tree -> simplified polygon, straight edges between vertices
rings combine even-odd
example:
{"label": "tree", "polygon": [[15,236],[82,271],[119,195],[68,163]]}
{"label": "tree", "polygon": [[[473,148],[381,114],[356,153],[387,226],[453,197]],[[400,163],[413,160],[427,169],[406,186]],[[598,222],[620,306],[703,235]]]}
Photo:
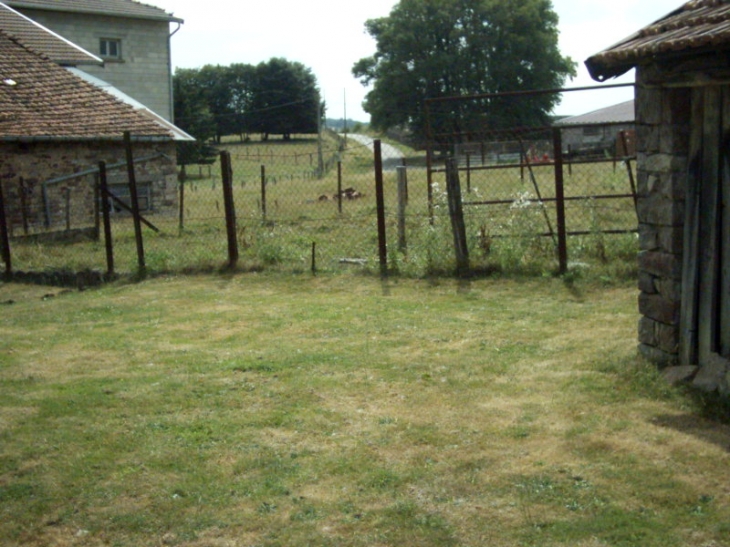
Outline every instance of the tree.
{"label": "tree", "polygon": [[175,122],[177,126],[196,138],[196,142],[182,142],[177,145],[178,164],[182,166],[198,163],[210,163],[214,160],[215,149],[208,144],[209,140],[216,134],[216,126],[214,118],[209,109],[206,96],[199,82],[199,71],[191,69],[178,69],[175,73],[173,78]]}
{"label": "tree", "polygon": [[319,129],[321,110],[320,95],[315,77],[312,72],[301,63],[288,61],[282,58],[273,58],[256,66],[257,83],[252,104],[252,126],[266,138],[271,134],[282,134],[285,140],[289,139],[292,133],[317,133]]}
{"label": "tree", "polygon": [[401,0],[387,17],[367,20],[366,31],[376,40],[376,52],[373,56],[361,59],[353,66],[352,73],[365,85],[373,85],[362,106],[371,114],[371,125],[380,131],[401,125],[409,128],[418,140],[426,140],[429,122],[433,133],[468,131],[478,124],[498,128],[532,125],[547,125],[549,114],[559,101],[558,94],[544,94],[512,100],[492,98],[469,102],[442,102],[427,120],[424,100],[432,98],[488,94],[512,91],[555,89],[563,86],[567,77],[575,75],[575,62],[561,55],[558,48],[558,18],[552,8],[551,0]]}

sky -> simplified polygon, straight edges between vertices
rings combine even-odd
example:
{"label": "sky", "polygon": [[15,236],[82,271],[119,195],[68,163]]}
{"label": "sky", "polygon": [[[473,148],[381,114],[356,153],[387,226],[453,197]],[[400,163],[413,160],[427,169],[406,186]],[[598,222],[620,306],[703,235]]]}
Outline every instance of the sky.
{"label": "sky", "polygon": [[[276,56],[299,62],[311,69],[317,80],[327,105],[327,117],[352,119],[367,122],[370,116],[360,107],[368,90],[351,73],[352,66],[360,59],[375,54],[375,42],[365,31],[364,22],[369,19],[387,16],[398,0],[268,0],[261,2],[234,0],[144,0],[186,21],[172,37],[172,60],[174,68],[198,68],[206,64],[228,65],[234,63],[257,64]],[[554,10],[559,18],[560,52],[578,62],[578,76],[565,84],[567,88],[602,85],[590,78],[583,63],[585,59],[612,45],[681,6],[682,0],[552,0]],[[634,95],[630,87],[610,90],[565,93],[555,113],[563,115],[577,115],[631,99]],[[633,71],[625,76],[605,83],[632,83]]]}

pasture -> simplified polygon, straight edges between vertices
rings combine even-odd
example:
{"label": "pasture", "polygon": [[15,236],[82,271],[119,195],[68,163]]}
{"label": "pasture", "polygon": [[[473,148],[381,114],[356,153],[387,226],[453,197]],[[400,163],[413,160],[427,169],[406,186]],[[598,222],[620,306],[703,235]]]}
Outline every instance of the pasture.
{"label": "pasture", "polygon": [[[367,271],[378,272],[376,205],[372,151],[350,139],[343,150],[330,134],[321,145],[323,162],[330,167],[318,176],[318,141],[307,136],[297,136],[290,142],[226,142],[222,145],[231,155],[241,270],[310,271],[314,254],[316,270],[328,273],[352,270],[351,262],[343,266],[343,259],[355,259]],[[555,230],[555,204],[541,205],[536,197],[550,199],[555,196],[551,166],[535,166],[531,177],[518,167],[461,174],[472,266],[479,271],[540,275],[556,270],[555,245],[549,234]],[[575,165],[566,176],[566,195],[583,198],[567,202],[567,230],[583,232],[569,238],[569,258],[584,275],[625,279],[633,275],[637,241],[635,233],[605,234],[604,230],[636,230],[636,216],[631,199],[595,199],[590,196],[630,191],[625,169],[607,164]],[[147,270],[156,273],[219,270],[227,261],[225,221],[219,165],[187,168],[181,208],[146,214],[160,232],[143,228]],[[405,249],[399,249],[397,227],[397,174],[393,168],[401,158],[385,158],[384,184],[389,267],[403,276],[415,277],[454,272],[453,236],[447,211],[443,174],[436,174],[433,192],[433,207],[430,211],[422,153],[403,149],[408,169],[408,202],[405,212]],[[104,241],[78,241],[61,245],[19,239],[11,242],[15,270],[105,269]],[[116,270],[122,274],[135,273],[137,261],[132,222],[124,213],[112,220]],[[352,189],[357,195],[354,199],[335,200],[338,190]],[[479,204],[490,199],[503,202],[495,205]]]}
{"label": "pasture", "polygon": [[0,544],[7,546],[330,546],[419,546],[722,547],[730,544],[729,426],[711,419],[698,399],[661,381],[653,367],[636,357],[636,292],[633,283],[596,284],[551,278],[459,280],[378,279],[354,274],[309,276],[269,272],[216,276],[159,277],[136,284],[113,284],[84,292],[0,283]]}

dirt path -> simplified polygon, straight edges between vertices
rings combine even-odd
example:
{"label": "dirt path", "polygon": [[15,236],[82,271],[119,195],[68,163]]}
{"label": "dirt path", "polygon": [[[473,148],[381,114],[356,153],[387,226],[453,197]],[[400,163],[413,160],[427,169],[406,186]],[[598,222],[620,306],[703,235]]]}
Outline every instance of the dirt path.
{"label": "dirt path", "polygon": [[[387,143],[381,143],[381,151],[384,170],[394,170],[397,166],[402,165],[402,161],[404,156],[400,150],[394,146]],[[348,138],[366,146],[372,151],[374,148],[374,139],[368,136],[360,134],[348,134]]]}

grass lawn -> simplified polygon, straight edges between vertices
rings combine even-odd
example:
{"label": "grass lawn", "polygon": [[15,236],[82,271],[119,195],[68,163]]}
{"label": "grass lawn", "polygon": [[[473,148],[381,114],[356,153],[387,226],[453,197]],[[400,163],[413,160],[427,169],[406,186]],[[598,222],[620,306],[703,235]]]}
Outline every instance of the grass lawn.
{"label": "grass lawn", "polygon": [[397,279],[386,282],[362,275],[294,276],[271,273],[228,276],[165,277],[82,292],[0,283],[0,545],[9,546],[414,546],[720,547],[730,545],[729,426],[705,418],[694,398],[659,381],[654,368],[636,357],[636,291],[633,284],[602,286],[545,277],[531,280],[484,279],[471,281]]}

